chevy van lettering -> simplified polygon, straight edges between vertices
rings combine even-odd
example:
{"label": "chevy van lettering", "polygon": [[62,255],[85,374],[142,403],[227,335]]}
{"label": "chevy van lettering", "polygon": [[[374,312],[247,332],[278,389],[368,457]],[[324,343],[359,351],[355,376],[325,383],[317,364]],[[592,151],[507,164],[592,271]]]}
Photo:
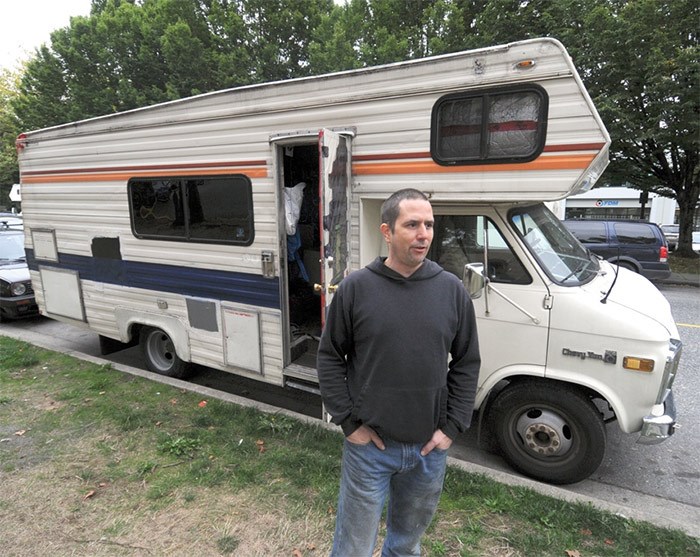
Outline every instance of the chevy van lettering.
{"label": "chevy van lettering", "polygon": [[565,347],[562,351],[563,356],[579,357],[581,360],[590,359],[598,360],[605,363],[616,364],[617,360],[617,355],[616,351],[606,350],[604,354],[598,354],[590,351],[584,352],[571,350]]}

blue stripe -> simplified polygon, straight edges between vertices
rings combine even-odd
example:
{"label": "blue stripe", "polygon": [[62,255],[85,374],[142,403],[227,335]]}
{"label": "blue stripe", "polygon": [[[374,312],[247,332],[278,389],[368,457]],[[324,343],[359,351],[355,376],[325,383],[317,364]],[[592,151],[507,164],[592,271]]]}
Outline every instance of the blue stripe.
{"label": "blue stripe", "polygon": [[[254,274],[149,263],[65,254],[59,254],[59,262],[46,262],[47,266],[79,272],[80,279],[116,285],[178,294],[188,296],[240,303],[280,310],[279,281],[277,277],[270,279]],[[35,258],[33,249],[26,249],[27,262],[30,269],[38,271],[39,262]]]}

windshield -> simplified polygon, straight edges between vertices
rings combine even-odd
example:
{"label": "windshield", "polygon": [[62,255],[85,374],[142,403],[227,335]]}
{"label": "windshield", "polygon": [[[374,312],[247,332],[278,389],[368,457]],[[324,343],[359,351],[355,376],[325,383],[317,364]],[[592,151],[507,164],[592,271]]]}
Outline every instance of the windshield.
{"label": "windshield", "polygon": [[511,211],[510,220],[512,225],[541,265],[544,270],[553,281],[568,286],[575,286],[591,280],[599,270],[598,260],[585,248],[578,241],[564,226],[559,219],[542,204]]}
{"label": "windshield", "polygon": [[24,260],[25,256],[23,234],[9,233],[7,234],[0,234],[0,261],[9,261]]}

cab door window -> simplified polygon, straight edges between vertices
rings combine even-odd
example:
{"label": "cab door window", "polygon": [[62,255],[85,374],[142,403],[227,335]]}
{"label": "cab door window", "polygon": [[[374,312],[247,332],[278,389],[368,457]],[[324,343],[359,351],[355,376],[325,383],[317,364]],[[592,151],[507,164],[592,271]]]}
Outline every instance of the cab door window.
{"label": "cab door window", "polygon": [[435,215],[435,226],[430,258],[441,266],[461,279],[466,264],[486,264],[488,278],[494,283],[527,284],[531,283],[531,277],[492,220],[482,215]]}

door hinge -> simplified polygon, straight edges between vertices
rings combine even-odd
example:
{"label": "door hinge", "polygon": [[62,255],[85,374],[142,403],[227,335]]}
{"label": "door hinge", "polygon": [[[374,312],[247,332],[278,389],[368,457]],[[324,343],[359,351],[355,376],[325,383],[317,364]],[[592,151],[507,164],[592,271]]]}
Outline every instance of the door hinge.
{"label": "door hinge", "polygon": [[545,296],[543,302],[543,308],[548,310],[552,309],[553,303],[553,296],[549,294]]}

